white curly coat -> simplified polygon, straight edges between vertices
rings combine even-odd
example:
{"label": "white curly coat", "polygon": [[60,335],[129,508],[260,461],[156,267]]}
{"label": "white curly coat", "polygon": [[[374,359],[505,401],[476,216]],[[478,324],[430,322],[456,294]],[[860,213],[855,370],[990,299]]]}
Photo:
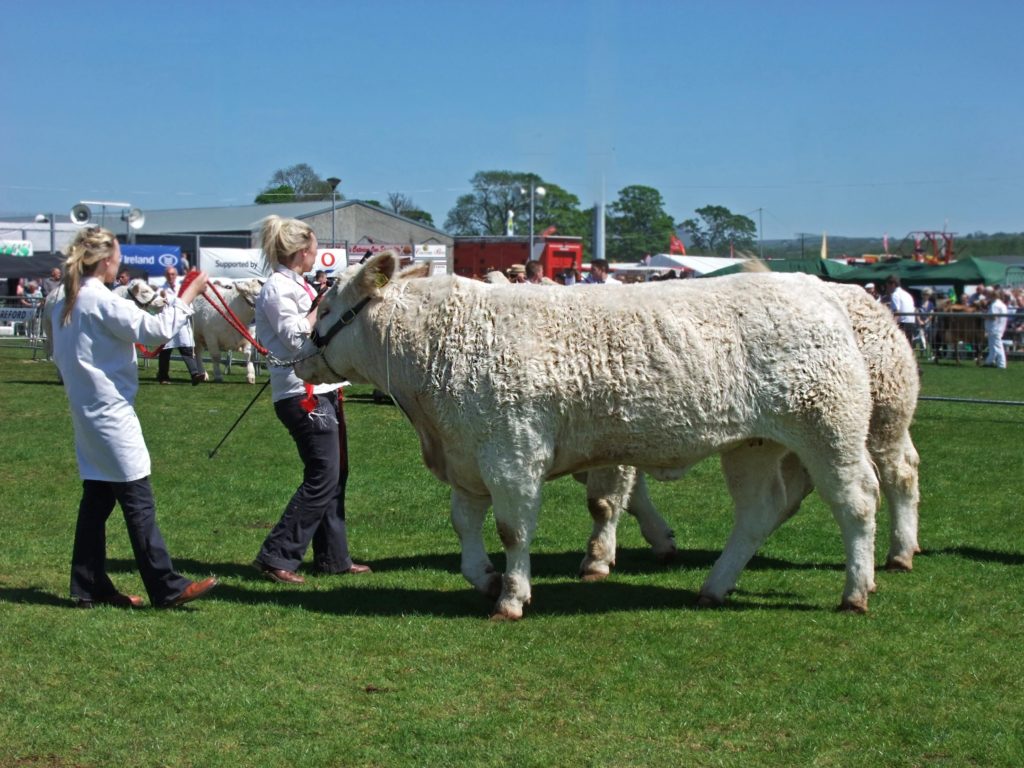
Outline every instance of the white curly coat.
{"label": "white curly coat", "polygon": [[[196,348],[196,357],[201,371],[205,374],[202,358],[204,349],[209,350],[214,370],[214,380],[219,382],[223,380],[221,369],[221,352],[226,351],[238,351],[243,353],[246,362],[247,382],[251,384],[255,383],[255,369],[252,359],[252,345],[221,316],[205,296],[199,296],[194,303],[193,326]],[[224,301],[244,326],[249,327],[254,321],[254,301],[262,286],[258,279],[247,279],[224,285],[218,283],[217,288]],[[223,310],[223,305],[216,299],[219,308]],[[206,290],[212,294],[212,287]]]}
{"label": "white curly coat", "polygon": [[[844,306],[854,329],[856,342],[868,368],[872,403],[872,411],[867,446],[880,476],[881,486],[889,505],[891,526],[887,567],[894,570],[911,570],[914,553],[918,552],[919,457],[909,434],[919,391],[919,376],[913,354],[891,313],[858,287],[826,283],[821,287],[834,293]],[[588,505],[595,523],[579,573],[586,580],[605,578],[614,564],[616,543],[615,528],[623,506],[638,519],[642,533],[659,559],[668,560],[675,555],[676,545],[673,532],[654,507],[643,475],[631,467],[600,468],[577,476],[588,485]],[[722,462],[728,486],[736,505],[736,525],[729,544],[701,591],[701,604],[721,604],[744,564],[729,562],[741,551],[753,551],[736,543],[746,538],[744,502],[750,491],[733,482],[736,465],[753,460],[769,466],[760,482],[776,489],[763,497],[776,500],[775,527],[793,515],[814,486],[796,456],[769,443],[722,454]]]}
{"label": "white curly coat", "polygon": [[[462,542],[462,573],[477,589],[490,595],[500,587],[494,616],[516,619],[531,598],[529,547],[536,523],[544,480],[580,470],[626,464],[652,471],[676,472],[709,455],[769,440],[796,454],[840,523],[847,562],[843,606],[864,611],[873,582],[873,543],[878,484],[865,444],[871,413],[868,374],[843,306],[815,279],[800,275],[737,275],[696,286],[648,287],[643,293],[593,286],[564,291],[529,285],[490,285],[453,276],[423,278],[416,268],[398,276],[396,256],[384,252],[345,273],[323,300],[316,330],[323,335],[343,313],[369,298],[368,306],[321,351],[310,340],[295,367],[297,375],[314,383],[344,379],[369,383],[391,394],[417,430],[426,466],[452,488],[452,522]],[[499,578],[483,549],[481,532],[485,511],[491,504],[507,560],[507,572]],[[775,522],[774,503],[751,515],[753,527],[770,531]],[[744,467],[756,485],[759,467]]]}

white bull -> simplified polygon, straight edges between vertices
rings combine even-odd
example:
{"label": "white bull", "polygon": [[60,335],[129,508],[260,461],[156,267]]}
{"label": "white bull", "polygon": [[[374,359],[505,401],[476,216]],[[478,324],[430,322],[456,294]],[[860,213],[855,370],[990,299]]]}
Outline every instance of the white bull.
{"label": "white bull", "polygon": [[[839,523],[846,553],[846,579],[841,608],[864,612],[874,583],[873,543],[878,484],[865,444],[871,413],[868,375],[843,306],[816,279],[801,275],[740,274],[695,287],[647,288],[643,294],[598,286],[564,291],[541,287],[489,285],[453,276],[412,279],[423,272],[414,268],[396,277],[398,259],[385,252],[346,272],[322,301],[315,333],[294,367],[299,376],[314,383],[344,379],[370,383],[392,395],[418,432],[426,466],[452,488],[452,521],[462,543],[462,574],[481,592],[499,592],[494,617],[517,619],[531,598],[529,549],[546,479],[590,468],[626,464],[652,471],[676,471],[714,453],[733,454],[753,442],[770,441],[797,455]],[[737,513],[762,540],[776,523],[776,505],[752,494],[737,505]],[[504,577],[497,576],[482,544],[482,521],[491,503],[508,564]],[[734,462],[752,488],[774,470],[775,455]],[[724,558],[735,568],[741,557]]]}
{"label": "white bull", "polygon": [[[872,412],[867,445],[879,474],[882,489],[889,504],[891,525],[887,568],[894,570],[910,570],[918,548],[919,458],[909,432],[919,391],[919,376],[913,354],[891,313],[872,299],[858,286],[824,284],[844,305],[853,327],[857,344],[868,368],[872,401]],[[604,578],[614,564],[616,543],[615,529],[623,504],[639,521],[642,533],[659,559],[670,559],[675,553],[674,534],[652,504],[644,477],[631,467],[596,469],[577,479],[588,483],[588,507],[594,520],[594,527],[580,571],[584,580]],[[723,455],[722,461],[730,494],[738,504],[745,493],[765,491],[737,486],[732,465],[752,454],[765,453],[776,456],[776,469],[761,480],[775,487],[766,497],[776,501],[776,527],[794,514],[814,486],[796,456],[770,443],[762,446],[748,446],[744,451]],[[710,579],[701,590],[701,604],[718,604],[735,585]],[[745,535],[738,520],[732,537],[741,540]]]}
{"label": "white bull", "polygon": [[[205,297],[201,296],[194,301],[193,327],[197,359],[201,373],[206,374],[202,361],[204,348],[209,351],[213,364],[215,381],[220,382],[224,379],[221,370],[221,351],[244,352],[246,362],[247,382],[251,384],[255,383],[255,369],[252,359],[252,348],[250,343],[233,327],[224,318]],[[217,289],[223,298],[224,302],[246,327],[251,326],[255,315],[254,304],[263,284],[257,279],[245,279],[226,285],[218,284]],[[214,295],[217,306],[224,309]],[[212,293],[213,289],[207,288]]]}

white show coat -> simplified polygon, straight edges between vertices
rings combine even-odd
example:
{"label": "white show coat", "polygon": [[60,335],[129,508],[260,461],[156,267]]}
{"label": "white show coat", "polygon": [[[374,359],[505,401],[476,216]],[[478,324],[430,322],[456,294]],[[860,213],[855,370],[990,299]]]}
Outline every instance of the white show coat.
{"label": "white show coat", "polygon": [[150,459],[133,405],[138,388],[135,341],[151,347],[164,343],[188,321],[193,309],[176,299],[158,314],[151,315],[107,289],[99,278],[89,277],[83,281],[67,326],[60,322],[66,298],[60,297],[53,310],[53,340],[54,358],[63,380],[71,411],[80,476],[84,480],[129,482],[150,476]]}
{"label": "white show coat", "polygon": [[[297,273],[284,267],[279,267],[264,285],[255,302],[255,325],[257,336],[273,357],[284,361],[293,360],[313,330],[306,318],[311,308],[314,292]],[[270,374],[273,402],[297,395],[305,395],[304,382],[296,376],[292,366],[278,366],[270,365]],[[321,394],[338,389],[340,383],[315,385],[313,393]]]}
{"label": "white show coat", "polygon": [[[193,330],[190,322],[186,322],[171,338],[165,346],[170,349],[191,348],[195,347]],[[164,291],[165,298],[177,297],[181,286],[180,281],[177,288],[173,287],[166,280],[161,290]]]}

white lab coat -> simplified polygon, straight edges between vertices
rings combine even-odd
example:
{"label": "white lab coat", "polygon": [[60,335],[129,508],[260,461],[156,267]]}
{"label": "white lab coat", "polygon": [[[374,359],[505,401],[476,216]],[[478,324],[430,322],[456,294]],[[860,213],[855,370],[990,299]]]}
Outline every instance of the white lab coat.
{"label": "white lab coat", "polygon": [[151,315],[112,292],[96,277],[89,277],[82,283],[68,326],[61,323],[65,299],[61,296],[53,310],[53,345],[55,362],[62,376],[71,411],[80,476],[84,480],[129,482],[150,476],[150,459],[133,405],[138,388],[135,341],[153,347],[165,342],[185,324],[192,313],[192,308],[176,299],[157,315]]}
{"label": "white lab coat", "polygon": [[[172,337],[165,346],[169,349],[194,348],[195,346],[194,333],[190,322],[186,322]],[[169,299],[172,296],[177,297],[182,284],[180,280],[177,287],[171,286],[166,280],[161,289],[164,293],[165,297]]]}

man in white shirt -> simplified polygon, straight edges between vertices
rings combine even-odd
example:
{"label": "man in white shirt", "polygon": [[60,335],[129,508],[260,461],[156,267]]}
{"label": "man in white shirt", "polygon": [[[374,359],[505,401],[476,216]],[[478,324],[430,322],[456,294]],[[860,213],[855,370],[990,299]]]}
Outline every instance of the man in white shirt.
{"label": "man in white shirt", "polygon": [[1006,356],[1002,338],[1006,330],[1008,319],[1008,311],[1007,306],[1003,299],[1003,291],[997,291],[992,287],[986,287],[984,291],[983,297],[979,306],[990,315],[985,320],[985,330],[988,349],[984,366],[1006,369]]}
{"label": "man in white shirt", "polygon": [[906,290],[901,287],[900,278],[896,275],[890,275],[886,283],[888,291],[887,298],[887,303],[912,347],[917,326],[916,319],[916,309],[913,297]]}
{"label": "man in white shirt", "polygon": [[[192,385],[196,386],[205,380],[205,374],[201,372],[195,358],[195,344],[191,324],[187,323],[159,350],[157,380],[161,384],[170,384],[169,368],[172,349],[177,349],[186,365],[190,375]],[[165,282],[161,289],[171,296],[177,296],[181,288],[177,270],[173,265],[165,269]]]}

